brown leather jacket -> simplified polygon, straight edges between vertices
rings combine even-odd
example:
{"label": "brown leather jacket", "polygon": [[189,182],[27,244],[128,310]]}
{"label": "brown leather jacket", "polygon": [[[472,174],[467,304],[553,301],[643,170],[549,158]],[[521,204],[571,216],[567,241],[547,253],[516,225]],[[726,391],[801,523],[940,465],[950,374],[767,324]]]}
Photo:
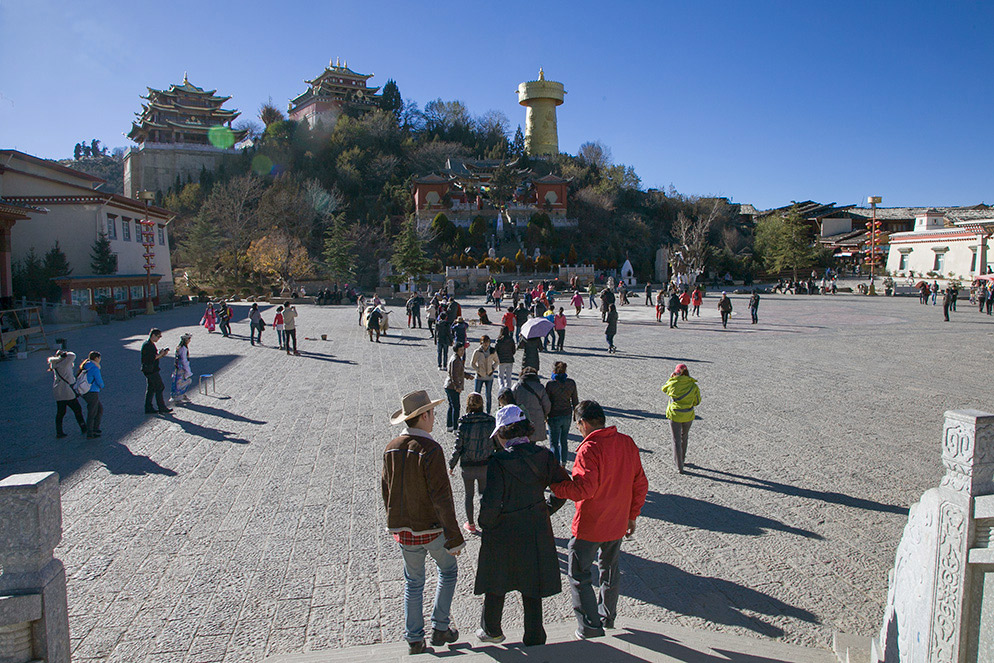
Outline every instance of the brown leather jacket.
{"label": "brown leather jacket", "polygon": [[388,531],[395,532],[407,530],[416,535],[437,532],[441,532],[445,539],[444,547],[450,551],[459,550],[465,545],[455,514],[452,491],[446,469],[445,454],[439,444],[428,434],[416,429],[405,429],[401,435],[390,442],[384,452],[381,486],[383,499],[386,511]]}

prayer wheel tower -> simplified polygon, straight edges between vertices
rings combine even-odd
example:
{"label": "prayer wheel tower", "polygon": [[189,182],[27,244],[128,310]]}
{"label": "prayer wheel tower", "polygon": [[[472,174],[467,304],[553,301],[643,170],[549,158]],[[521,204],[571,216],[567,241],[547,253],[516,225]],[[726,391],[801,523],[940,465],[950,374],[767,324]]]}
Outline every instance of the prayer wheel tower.
{"label": "prayer wheel tower", "polygon": [[541,68],[538,80],[520,83],[517,90],[520,105],[527,107],[526,119],[525,151],[530,156],[555,155],[559,154],[556,107],[564,102],[565,89],[562,83],[546,80]]}

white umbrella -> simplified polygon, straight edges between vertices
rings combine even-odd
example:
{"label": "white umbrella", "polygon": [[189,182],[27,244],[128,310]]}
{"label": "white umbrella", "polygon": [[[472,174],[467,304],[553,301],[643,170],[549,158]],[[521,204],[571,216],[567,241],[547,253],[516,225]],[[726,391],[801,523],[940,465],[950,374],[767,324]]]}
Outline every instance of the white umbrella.
{"label": "white umbrella", "polygon": [[554,327],[553,323],[544,317],[539,318],[532,318],[525,323],[522,328],[522,335],[526,338],[544,338]]}

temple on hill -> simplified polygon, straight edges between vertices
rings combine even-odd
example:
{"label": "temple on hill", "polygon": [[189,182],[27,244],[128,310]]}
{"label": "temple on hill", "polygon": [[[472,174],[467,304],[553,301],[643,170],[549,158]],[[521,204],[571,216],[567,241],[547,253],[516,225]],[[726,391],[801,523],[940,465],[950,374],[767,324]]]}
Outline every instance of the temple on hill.
{"label": "temple on hill", "polygon": [[346,63],[337,59],[328,65],[320,75],[312,80],[303,81],[310,87],[301,94],[291,100],[288,106],[288,114],[291,121],[306,122],[309,128],[314,129],[319,122],[327,129],[333,127],[343,109],[348,106],[368,110],[378,107],[380,98],[377,94],[379,87],[369,87],[367,81],[375,74],[360,74],[350,69]]}
{"label": "temple on hill", "polygon": [[215,169],[224,155],[238,142],[245,138],[247,131],[232,129],[232,122],[241,114],[236,110],[221,108],[231,96],[218,96],[215,90],[207,90],[191,84],[185,74],[181,85],[172,84],[165,91],[148,87],[148,94],[143,96],[142,110],[135,113],[136,118],[127,137],[138,144],[138,148],[130,148],[125,155],[124,189],[127,196],[135,197],[140,190],[165,191],[174,184],[176,178],[197,177],[202,168]]}

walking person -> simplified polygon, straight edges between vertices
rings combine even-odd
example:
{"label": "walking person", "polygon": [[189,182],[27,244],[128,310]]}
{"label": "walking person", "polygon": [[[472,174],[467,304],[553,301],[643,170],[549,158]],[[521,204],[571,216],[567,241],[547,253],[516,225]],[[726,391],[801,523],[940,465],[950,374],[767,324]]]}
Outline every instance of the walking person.
{"label": "walking person", "polygon": [[461,316],[456,318],[455,322],[451,326],[453,346],[461,345],[465,347],[467,344],[468,323]]}
{"label": "walking person", "polygon": [[947,288],[944,293],[943,302],[944,321],[949,322],[949,314],[953,299],[952,290],[951,288]]}
{"label": "walking person", "polygon": [[88,440],[98,438],[102,435],[101,427],[103,408],[100,398],[100,392],[105,387],[100,367],[101,359],[101,353],[92,350],[80,366],[80,373],[88,384],[88,390],[82,393],[82,397],[87,406],[86,428]]}
{"label": "walking person", "polygon": [[171,399],[174,404],[182,402],[189,402],[188,391],[192,383],[192,371],[189,359],[189,344],[192,338],[191,334],[183,334],[176,349],[174,369],[171,378]]}
{"label": "walking person", "polygon": [[411,655],[426,652],[423,607],[426,556],[431,554],[438,571],[438,580],[431,619],[433,628],[431,645],[439,646],[458,641],[458,631],[451,626],[450,611],[458,574],[456,558],[466,546],[456,518],[450,482],[446,474],[444,452],[431,435],[435,419],[434,410],[443,400],[431,400],[425,391],[415,391],[404,396],[401,409],[394,413],[390,420],[392,425],[407,424],[401,433],[388,444],[384,452],[381,485],[388,529],[398,544],[403,559],[405,586],[404,596],[405,638]]}
{"label": "walking person", "polygon": [[230,337],[230,323],[232,312],[226,301],[220,301],[220,310],[218,314],[218,325],[223,337]]}
{"label": "walking person", "polygon": [[614,345],[614,339],[617,333],[618,323],[618,315],[615,304],[609,304],[609,309],[606,318],[607,325],[605,331],[606,338],[608,345],[608,349],[609,353],[616,353],[616,348]]}
{"label": "walking person", "polygon": [[527,308],[522,301],[514,311],[516,339],[521,340],[521,330],[523,326],[528,319],[529,315]]}
{"label": "walking person", "polygon": [[758,309],[760,301],[760,296],[757,290],[753,290],[748,303],[748,308],[749,308],[752,320],[752,324],[758,324]]}
{"label": "walking person", "polygon": [[600,295],[601,305],[602,322],[606,322],[608,314],[612,310],[611,308],[615,303],[615,296],[610,287],[605,287]]}
{"label": "walking person", "polygon": [[597,287],[592,280],[588,286],[588,300],[589,298],[588,307],[590,309],[594,309],[595,305],[595,298],[597,294]]}
{"label": "walking person", "polygon": [[529,434],[534,427],[520,407],[509,405],[498,410],[496,429],[492,432],[502,448],[493,457],[487,469],[486,489],[481,500],[480,521],[483,531],[473,593],[484,595],[481,625],[476,634],[480,642],[499,643],[505,640],[502,619],[506,595],[514,591],[521,592],[524,616],[523,645],[530,646],[545,644],[547,637],[542,620],[542,599],[559,593],[562,589],[558,557],[550,517],[565,501],[556,499],[546,501],[545,490],[550,484],[569,483],[569,476],[548,450],[533,443]]}
{"label": "walking person", "polygon": [[262,346],[261,335],[265,327],[265,323],[262,318],[262,316],[257,303],[253,303],[249,311],[250,331],[250,341],[253,346],[256,344],[256,332],[258,335],[258,342]]}
{"label": "walking person", "polygon": [[676,291],[674,290],[669,297],[667,305],[670,317],[670,321],[669,328],[678,328],[678,323],[680,311],[680,298]]}
{"label": "walking person", "polygon": [[495,427],[495,418],[488,413],[483,413],[483,396],[476,391],[467,397],[467,412],[459,419],[457,431],[457,441],[449,462],[449,475],[453,474],[456,463],[460,465],[465,491],[465,506],[467,520],[463,527],[469,533],[479,533],[474,516],[474,491],[482,496],[486,488],[487,466],[498,447],[490,437]]}
{"label": "walking person", "polygon": [[562,307],[561,307],[553,319],[554,330],[557,336],[555,350],[560,353],[564,351],[564,341],[566,332],[567,318]]}
{"label": "walking person", "polygon": [[522,361],[522,370],[529,367],[534,369],[537,372],[540,368],[540,352],[542,345],[542,340],[538,338],[522,338],[517,347],[523,350]]}
{"label": "walking person", "polygon": [[733,308],[732,303],[726,292],[723,292],[721,298],[718,303],[717,307],[720,313],[722,322],[723,328],[727,328],[728,320]]}
{"label": "walking person", "polygon": [[453,353],[447,364],[447,378],[444,388],[448,400],[447,423],[447,432],[453,432],[457,426],[460,415],[461,401],[461,393],[464,389],[465,377],[472,377],[465,372],[465,345],[456,345],[453,349]]}
{"label": "walking person", "polygon": [[435,330],[435,338],[437,349],[437,361],[439,370],[445,370],[448,364],[449,354],[449,349],[451,345],[451,328],[447,320],[447,314],[443,308],[440,312],[436,321]]}
{"label": "walking person", "polygon": [[661,318],[666,308],[666,293],[665,288],[660,288],[656,296],[656,304],[655,309],[657,322],[661,322]]}
{"label": "walking person", "polygon": [[699,286],[696,286],[691,294],[691,304],[693,307],[693,315],[699,318],[700,314],[700,307],[702,303],[703,297],[702,291],[701,291]]}
{"label": "walking person", "polygon": [[936,279],[930,287],[932,306],[936,305],[937,301],[937,295],[939,291],[939,287]]}
{"label": "walking person", "polygon": [[697,381],[690,377],[688,367],[682,363],[676,366],[673,372],[661,389],[671,399],[666,411],[666,416],[670,421],[673,439],[675,464],[679,473],[683,474],[689,432],[691,425],[695,418],[694,408],[700,403],[701,397]]}
{"label": "walking person", "polygon": [[67,437],[63,427],[64,417],[67,409],[72,411],[82,434],[87,434],[87,427],[74,385],[76,379],[75,370],[76,354],[65,350],[61,350],[48,359],[48,371],[53,372],[53,396],[57,406],[55,423],[57,440]]}
{"label": "walking person", "polygon": [[375,331],[375,342],[379,343],[380,341],[382,314],[379,306],[367,308],[366,317],[366,329],[368,333],[370,342],[374,341],[373,335]]}
{"label": "walking person", "polygon": [[511,390],[514,398],[514,403],[526,412],[535,429],[528,437],[533,442],[541,442],[547,439],[546,429],[548,416],[551,410],[551,402],[547,392],[539,377],[537,370],[531,367],[524,367],[521,372],[518,381]]}
{"label": "walking person", "polygon": [[516,349],[511,330],[504,326],[500,331],[494,348],[496,352],[497,368],[498,392],[502,389],[509,389],[513,386],[512,379],[514,356]]}
{"label": "walking person", "polygon": [[583,298],[578,289],[574,293],[571,299],[571,304],[576,310],[575,317],[579,317],[580,313],[583,308]]}
{"label": "walking person", "polygon": [[[632,536],[636,529],[636,521],[647,496],[648,483],[640,461],[639,450],[630,436],[619,433],[614,425],[607,428],[603,409],[596,401],[580,401],[574,412],[577,426],[584,438],[576,452],[571,480],[551,485],[555,497],[573,500],[576,504],[568,547],[567,575],[570,586],[572,603],[578,626],[575,635],[580,639],[603,636],[606,629],[614,628],[620,589],[619,561],[622,538]],[[592,584],[591,566],[596,560],[599,570],[599,596],[595,594]]]}
{"label": "walking person", "polygon": [[568,454],[568,436],[571,423],[573,410],[579,403],[576,384],[574,380],[567,375],[567,362],[556,361],[554,365],[551,379],[545,385],[545,389],[550,401],[550,408],[548,416],[548,422],[550,449],[561,465],[565,465]]}
{"label": "walking person", "polygon": [[644,306],[652,306],[652,288],[651,283],[647,282],[645,286],[645,299]]}
{"label": "walking person", "polygon": [[216,314],[213,302],[208,302],[204,314],[200,323],[203,326],[211,333],[215,330],[216,320]]}
{"label": "walking person", "polygon": [[285,349],[285,323],[283,313],[284,308],[282,305],[277,307],[273,324],[277,334],[278,340],[278,347],[281,351]]}
{"label": "walking person", "polygon": [[494,376],[498,363],[498,357],[491,345],[491,338],[487,335],[483,335],[480,340],[480,345],[474,350],[471,362],[471,366],[476,375],[474,387],[474,391],[486,395],[486,413],[490,415],[492,404],[492,392]]}
{"label": "walking person", "polygon": [[290,305],[285,307],[283,312],[284,322],[284,342],[287,355],[291,354],[291,340],[293,347],[292,355],[296,356],[301,356],[297,349],[296,322],[297,312],[294,306]]}
{"label": "walking person", "polygon": [[409,302],[411,309],[411,320],[409,325],[412,329],[416,325],[417,329],[422,329],[422,323],[421,310],[424,305],[424,299],[416,290]]}
{"label": "walking person", "polygon": [[683,290],[679,295],[680,311],[680,317],[682,321],[686,321],[688,317],[689,308],[691,300],[691,295],[687,290]]}
{"label": "walking person", "polygon": [[[151,414],[155,413],[166,414],[172,412],[172,408],[167,408],[164,401],[163,394],[165,387],[161,377],[159,361],[168,354],[169,348],[158,350],[155,344],[163,337],[161,332],[157,327],[150,330],[148,339],[142,344],[140,353],[141,361],[141,369],[147,383],[145,398],[145,414]],[[153,396],[156,402],[157,409],[152,409]]]}

